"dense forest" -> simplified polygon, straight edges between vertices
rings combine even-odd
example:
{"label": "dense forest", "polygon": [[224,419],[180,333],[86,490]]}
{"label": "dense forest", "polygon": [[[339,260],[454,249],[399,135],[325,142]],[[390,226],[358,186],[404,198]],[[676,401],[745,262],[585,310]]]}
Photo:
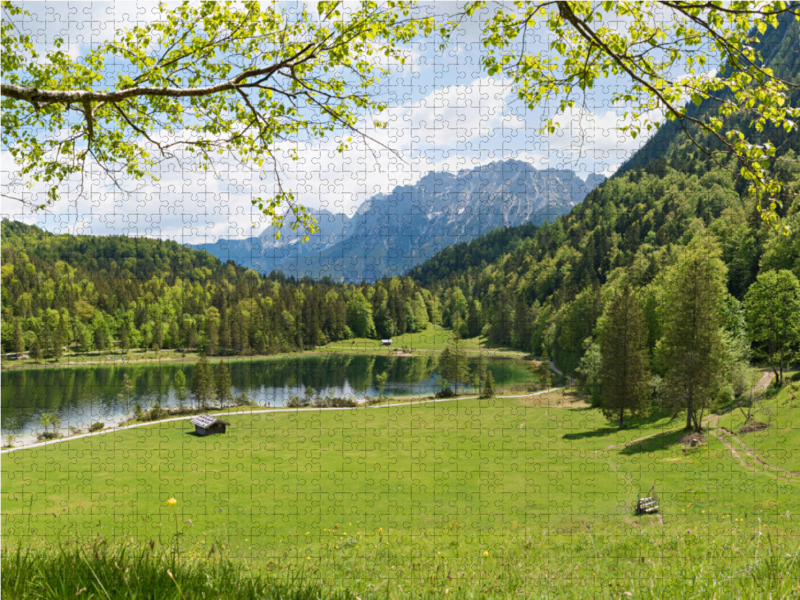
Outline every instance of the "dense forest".
{"label": "dense forest", "polygon": [[29,352],[36,357],[59,356],[67,346],[79,351],[139,348],[173,348],[201,350],[211,355],[266,353],[299,350],[354,337],[377,338],[424,330],[430,321],[439,319],[434,296],[409,278],[395,278],[370,285],[337,285],[327,278],[317,282],[288,280],[279,272],[268,277],[173,242],[140,238],[54,235],[23,223],[2,221],[2,347],[4,352]]}

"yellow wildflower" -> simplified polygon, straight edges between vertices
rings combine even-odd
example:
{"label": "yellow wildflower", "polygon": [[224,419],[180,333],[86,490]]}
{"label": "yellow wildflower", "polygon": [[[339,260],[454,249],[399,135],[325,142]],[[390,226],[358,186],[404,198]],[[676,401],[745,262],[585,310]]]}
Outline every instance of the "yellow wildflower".
{"label": "yellow wildflower", "polygon": [[175,498],[171,498],[167,500],[167,505],[172,506],[173,506],[177,504],[177,500]]}

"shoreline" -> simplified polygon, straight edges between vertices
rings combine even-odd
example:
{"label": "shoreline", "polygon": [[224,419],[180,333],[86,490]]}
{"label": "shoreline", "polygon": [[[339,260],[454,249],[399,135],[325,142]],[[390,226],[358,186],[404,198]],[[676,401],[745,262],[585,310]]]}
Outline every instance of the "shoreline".
{"label": "shoreline", "polygon": [[[20,363],[4,361],[0,365],[0,372],[33,371],[51,369],[71,369],[104,367],[109,368],[137,366],[159,366],[163,364],[194,364],[202,358],[197,353],[189,353],[177,357],[171,354],[164,356],[150,356],[133,358],[129,355],[114,355],[114,360],[103,359],[68,362],[46,362],[38,363],[28,362]],[[313,350],[272,354],[214,356],[208,357],[209,363],[229,362],[262,361],[316,356],[337,355],[374,356],[408,358],[439,355],[441,350],[422,349],[410,354],[397,352],[397,349],[385,350],[378,348],[352,348],[323,346]],[[496,357],[523,360],[527,353],[512,350],[487,349],[483,350],[464,350],[469,355],[488,355]]]}
{"label": "shoreline", "polygon": [[[239,409],[226,412],[209,412],[205,414],[220,416],[277,413],[295,411],[299,412],[320,411],[336,411],[360,409],[379,409],[420,404],[448,402],[479,399],[476,395],[437,399],[426,396],[413,399],[407,401],[372,405],[361,404],[357,407],[337,407],[327,408],[319,407],[297,408],[260,408],[256,410],[245,410]],[[11,448],[4,448],[0,450],[0,455],[16,451],[36,448],[79,439],[164,423],[190,420],[197,415],[187,415],[134,424],[109,427],[99,431],[70,435],[55,439],[16,446]],[[527,398],[552,393],[561,390],[568,389],[566,385],[536,392],[518,395],[495,396],[492,400],[500,399]],[[570,407],[558,407],[568,409]]]}

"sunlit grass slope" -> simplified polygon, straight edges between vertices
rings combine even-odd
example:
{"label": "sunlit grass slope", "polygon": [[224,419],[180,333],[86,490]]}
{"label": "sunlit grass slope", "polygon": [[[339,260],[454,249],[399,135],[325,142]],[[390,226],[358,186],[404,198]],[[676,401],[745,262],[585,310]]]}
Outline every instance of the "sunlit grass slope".
{"label": "sunlit grass slope", "polygon": [[738,439],[734,441],[737,449],[743,444],[754,456],[768,465],[800,475],[800,382],[788,382],[780,390],[769,389],[764,399],[754,403],[750,423],[750,428],[761,426],[766,429],[741,432],[746,424],[747,407],[743,406],[731,409],[719,418],[716,425],[733,433]]}
{"label": "sunlit grass slope", "polygon": [[[171,422],[3,454],[3,596],[24,598],[53,586],[70,592],[42,593],[38,597],[72,597],[81,586],[104,598],[98,580],[121,591],[116,597],[147,597],[152,583],[159,597],[237,597],[238,590],[284,590],[275,597],[326,597],[338,590],[346,597],[395,598],[488,597],[621,598],[626,590],[640,597],[707,597],[780,597],[794,593],[794,574],[800,574],[799,542],[800,487],[794,479],[748,468],[714,435],[694,450],[680,442],[682,420],[657,417],[620,432],[607,424],[597,410],[538,406],[530,399],[499,399],[491,401],[461,400],[405,406],[232,415],[227,435],[198,438],[187,422]],[[654,483],[661,500],[661,516],[638,517],[632,511],[638,493],[646,493]],[[241,581],[242,574],[266,578]]]}
{"label": "sunlit grass slope", "polygon": [[[521,400],[469,400],[398,407],[308,411],[232,416],[229,431],[225,436],[195,437],[187,421],[167,423],[5,454],[1,465],[5,538],[35,534],[53,536],[170,537],[175,527],[175,512],[181,524],[193,521],[184,534],[195,543],[212,536],[224,540],[238,556],[273,551],[281,545],[321,537],[336,524],[349,535],[381,527],[386,531],[438,527],[457,521],[472,529],[495,532],[533,526],[568,532],[594,521],[629,523],[637,492],[647,492],[654,483],[663,501],[664,519],[703,522],[734,517],[771,517],[800,511],[798,484],[747,471],[715,437],[698,449],[684,451],[676,421],[656,420],[619,433],[607,425],[597,411],[525,406]],[[172,496],[179,501],[176,510],[164,504]],[[648,439],[626,445],[630,440],[656,434]]]}
{"label": "sunlit grass slope", "polygon": [[[430,324],[424,331],[393,336],[391,346],[384,346],[380,340],[365,338],[358,338],[338,341],[319,348],[340,352],[344,349],[355,351],[382,352],[394,352],[401,348],[412,349],[416,352],[441,352],[452,337],[453,332],[438,325]],[[482,352],[507,352],[514,355],[523,355],[520,351],[493,347],[489,346],[487,340],[480,336],[462,340],[463,348],[471,353]]]}

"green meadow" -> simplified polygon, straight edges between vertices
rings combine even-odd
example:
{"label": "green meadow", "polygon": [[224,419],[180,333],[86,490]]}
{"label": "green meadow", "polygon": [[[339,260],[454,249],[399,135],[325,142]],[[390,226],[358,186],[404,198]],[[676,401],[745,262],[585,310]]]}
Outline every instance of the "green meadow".
{"label": "green meadow", "polygon": [[[311,597],[324,597],[337,591],[362,597],[442,597],[445,589],[456,597],[582,597],[589,590],[598,597],[618,597],[626,591],[656,597],[685,590],[685,578],[729,598],[765,590],[777,597],[798,592],[787,574],[798,571],[800,486],[793,476],[779,476],[738,459],[714,432],[736,413],[721,416],[718,425],[697,448],[681,441],[682,418],[655,417],[618,432],[594,409],[538,405],[531,397],[487,400],[462,400],[339,410],[307,410],[231,415],[228,434],[203,438],[194,436],[188,421],[168,422],[4,454],[2,463],[4,594],[10,572],[36,581],[36,560],[25,561],[25,552],[86,569],[141,558],[164,579],[163,595],[180,594],[165,570],[184,573],[184,586],[198,585],[189,574],[236,565],[266,585],[312,585]],[[654,484],[661,501],[661,515],[638,516],[633,513],[638,493],[646,494]],[[788,416],[785,423],[760,433],[777,448],[795,433],[798,420]],[[773,400],[778,406],[793,400],[798,386],[784,388]],[[28,548],[13,559],[18,543]],[[65,578],[77,576],[65,566]]]}
{"label": "green meadow", "polygon": [[[413,333],[409,333],[393,336],[391,346],[384,346],[380,340],[365,338],[355,338],[333,342],[325,346],[318,347],[317,351],[335,352],[350,351],[354,352],[383,353],[392,353],[404,348],[409,349],[416,353],[440,353],[452,338],[452,331],[441,326],[429,323],[425,330]],[[463,349],[471,353],[481,353],[504,354],[511,356],[521,356],[526,353],[508,348],[492,346],[482,335],[471,338],[462,339]]]}

